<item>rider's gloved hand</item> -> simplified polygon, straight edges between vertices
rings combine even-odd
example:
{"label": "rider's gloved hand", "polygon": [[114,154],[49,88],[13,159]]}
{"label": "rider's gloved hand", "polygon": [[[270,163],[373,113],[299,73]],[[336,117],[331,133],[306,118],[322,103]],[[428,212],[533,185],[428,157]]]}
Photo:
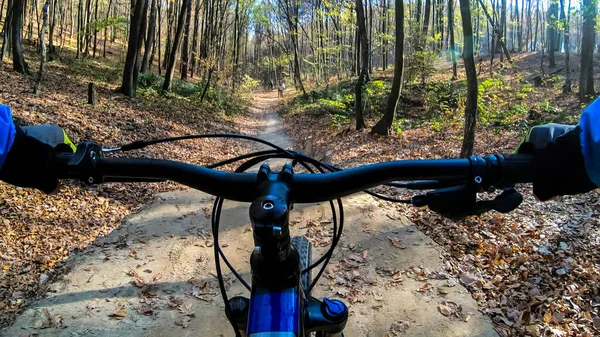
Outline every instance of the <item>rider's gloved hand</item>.
{"label": "rider's gloved hand", "polygon": [[69,139],[63,129],[55,125],[37,125],[23,127],[15,126],[16,132],[13,144],[0,171],[0,179],[15,186],[36,188],[46,193],[52,193],[58,186],[58,181],[56,173],[53,167],[53,155],[55,147],[61,151],[74,151],[75,147]]}
{"label": "rider's gloved hand", "polygon": [[538,199],[544,201],[560,195],[573,195],[588,192],[597,187],[589,178],[584,162],[580,140],[581,127],[556,124],[548,124],[534,127],[523,142],[518,148],[517,152],[530,154],[534,155],[535,170],[536,174],[533,183],[533,192]]}

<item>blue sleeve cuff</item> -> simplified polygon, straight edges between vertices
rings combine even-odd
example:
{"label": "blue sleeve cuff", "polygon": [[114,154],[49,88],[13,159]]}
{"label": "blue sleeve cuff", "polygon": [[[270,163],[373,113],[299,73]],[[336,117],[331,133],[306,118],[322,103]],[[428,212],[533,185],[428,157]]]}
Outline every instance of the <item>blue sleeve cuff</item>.
{"label": "blue sleeve cuff", "polygon": [[580,140],[586,170],[591,181],[600,187],[600,98],[593,102],[584,110],[579,123],[581,129]]}
{"label": "blue sleeve cuff", "polygon": [[13,144],[16,132],[15,126],[12,120],[12,113],[9,107],[4,105],[0,105],[0,169],[4,163]]}

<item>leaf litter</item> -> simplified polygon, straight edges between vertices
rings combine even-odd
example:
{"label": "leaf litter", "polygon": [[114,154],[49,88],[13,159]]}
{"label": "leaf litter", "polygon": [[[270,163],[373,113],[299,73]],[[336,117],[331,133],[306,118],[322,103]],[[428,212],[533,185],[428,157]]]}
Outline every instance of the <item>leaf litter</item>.
{"label": "leaf litter", "polygon": [[[597,284],[600,279],[600,239],[599,230],[600,206],[596,191],[584,195],[564,197],[559,200],[542,203],[533,199],[530,184],[516,187],[523,195],[524,201],[518,209],[508,214],[492,212],[455,222],[444,218],[426,209],[397,204],[381,203],[409,217],[419,229],[444,248],[443,257],[448,265],[445,277],[450,288],[459,282],[469,289],[481,312],[490,316],[500,336],[519,336],[568,335],[591,336],[600,334],[600,292]],[[440,133],[423,126],[403,130],[402,134],[385,137],[373,136],[366,131],[356,131],[350,126],[333,126],[329,115],[319,116],[298,113],[284,116],[284,126],[301,151],[329,152],[331,163],[350,167],[391,160],[426,158],[458,157],[460,149],[456,141],[462,133],[462,126],[449,127]],[[498,133],[493,130],[479,127],[477,131],[475,154],[511,153],[521,139],[521,134],[508,130]],[[330,288],[342,297],[349,297],[361,290],[347,277],[348,269],[363,267],[347,258],[329,267],[325,274],[330,280]],[[378,275],[389,275],[390,284],[408,275],[425,282],[432,274],[417,270],[403,272],[377,270]],[[380,188],[377,190],[398,198],[407,198],[413,195],[411,191]],[[439,308],[440,314],[454,315],[456,309],[443,301]],[[401,237],[387,237],[393,249],[402,249]],[[447,291],[440,287],[438,294],[442,297]],[[351,288],[341,292],[340,287]],[[465,314],[464,319],[470,318],[471,314]],[[298,125],[311,126],[302,129]]]}
{"label": "leaf litter", "polygon": [[[61,273],[64,262],[73,250],[83,248],[100,236],[105,236],[118,226],[125,217],[139,210],[141,205],[150,201],[155,193],[182,188],[174,183],[131,184],[108,184],[86,189],[73,182],[62,183],[58,193],[48,196],[36,190],[17,188],[0,182],[0,225],[4,229],[0,241],[0,328],[9,326],[31,299],[44,293],[49,283]],[[191,104],[184,100],[162,97],[127,98],[112,91],[119,84],[97,85],[98,102],[95,106],[86,105],[82,98],[91,79],[81,82],[69,67],[63,67],[57,62],[48,65],[42,93],[38,96],[22,91],[30,87],[29,78],[16,73],[6,64],[0,63],[0,72],[5,80],[0,83],[0,101],[13,109],[15,121],[24,124],[57,124],[63,127],[73,142],[92,140],[104,146],[111,147],[140,139],[152,139],[210,132],[255,134],[260,126],[254,119],[241,115],[234,118],[216,110],[211,104]],[[125,155],[169,159],[204,165],[245,153],[253,148],[249,144],[227,139],[209,139],[205,140],[164,144],[133,152]],[[106,252],[106,260],[111,258],[110,252]],[[137,258],[137,253],[132,252],[132,258]],[[155,276],[153,281],[158,281],[161,276]],[[137,280],[136,287],[143,284]],[[66,53],[63,58],[70,58]]]}

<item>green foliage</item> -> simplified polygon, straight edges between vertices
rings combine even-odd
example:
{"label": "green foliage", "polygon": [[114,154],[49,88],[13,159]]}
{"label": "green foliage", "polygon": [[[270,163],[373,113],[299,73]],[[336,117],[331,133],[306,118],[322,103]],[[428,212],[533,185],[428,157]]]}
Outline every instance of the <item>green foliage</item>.
{"label": "green foliage", "polygon": [[426,93],[427,109],[430,114],[446,114],[451,113],[458,108],[458,102],[457,98],[458,96],[451,82],[433,82],[426,85]]}
{"label": "green foliage", "polygon": [[343,115],[332,115],[332,120],[331,124],[334,126],[340,126],[346,124],[348,124],[352,122],[347,116]]}
{"label": "green foliage", "polygon": [[96,30],[100,31],[113,26],[118,30],[124,32],[127,30],[127,26],[130,22],[126,18],[120,17],[111,17],[111,18],[94,21],[89,24],[86,28],[87,29],[86,33],[89,34]]}
{"label": "green foliage", "polygon": [[532,84],[526,83],[520,89],[520,93],[524,94],[531,93],[536,93],[537,91],[533,86]]}
{"label": "green foliage", "polygon": [[354,98],[353,89],[351,81],[342,81],[333,86],[321,87],[308,92],[306,96],[298,96],[293,99],[287,113],[306,113],[322,115],[330,115],[334,118],[332,123],[337,125],[346,122],[347,118],[353,114]]}
{"label": "green foliage", "polygon": [[246,74],[245,74],[241,82],[241,90],[244,92],[249,92],[255,89],[260,86],[260,81],[255,79],[254,79]]}
{"label": "green foliage", "polygon": [[[240,97],[230,94],[220,87],[211,85],[207,91],[204,103],[213,107],[215,111],[223,111],[228,114],[234,114],[242,112],[245,106],[243,101]],[[204,90],[205,83],[195,84],[174,78],[172,82],[171,92],[165,94],[166,97],[174,99],[181,99],[193,101],[198,101]],[[138,79],[138,95],[145,97],[156,97],[161,95],[164,81],[164,77],[149,72],[147,73],[140,73]],[[245,85],[249,87],[255,86],[259,82],[247,76],[243,80],[242,87]]]}
{"label": "green foliage", "polygon": [[434,62],[437,57],[435,52],[428,50],[427,45],[433,40],[423,35],[420,25],[413,21],[410,21],[408,28],[411,33],[409,35],[410,44],[415,47],[407,50],[405,48],[405,62],[404,75],[407,82],[411,82],[424,79],[435,71]]}
{"label": "green foliage", "polygon": [[161,88],[164,81],[164,77],[154,73],[148,72],[140,73],[138,79],[138,88],[143,89],[152,89],[160,91]]}
{"label": "green foliage", "polygon": [[433,73],[435,69],[434,66],[434,62],[437,56],[433,51],[421,51],[415,50],[415,51],[407,53],[405,60],[405,72],[407,81],[410,82],[424,78]]}
{"label": "green foliage", "polygon": [[498,95],[504,84],[502,80],[493,78],[487,78],[478,85],[478,105],[479,119],[482,124],[488,127],[492,121],[499,117],[494,108],[498,103],[502,103],[502,99]]}
{"label": "green foliage", "polygon": [[552,106],[547,100],[545,100],[541,102],[540,101],[539,106],[538,106],[542,113],[550,114],[554,114],[559,113],[562,111],[556,107]]}
{"label": "green foliage", "polygon": [[382,80],[375,80],[367,83],[365,87],[365,98],[367,105],[366,113],[373,112],[382,112],[385,110],[387,102],[387,98],[389,95],[391,88],[391,84]]}

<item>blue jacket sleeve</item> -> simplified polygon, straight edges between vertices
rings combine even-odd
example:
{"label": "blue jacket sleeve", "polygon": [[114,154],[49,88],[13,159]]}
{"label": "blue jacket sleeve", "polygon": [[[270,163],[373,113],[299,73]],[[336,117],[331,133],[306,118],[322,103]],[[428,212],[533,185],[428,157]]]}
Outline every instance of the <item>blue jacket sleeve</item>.
{"label": "blue jacket sleeve", "polygon": [[581,129],[580,140],[586,170],[591,181],[600,187],[600,98],[598,98],[585,109],[580,119],[580,123],[579,124]]}
{"label": "blue jacket sleeve", "polygon": [[16,132],[15,126],[12,120],[12,115],[11,110],[8,106],[0,105],[0,169],[4,163],[9,152],[13,144]]}

